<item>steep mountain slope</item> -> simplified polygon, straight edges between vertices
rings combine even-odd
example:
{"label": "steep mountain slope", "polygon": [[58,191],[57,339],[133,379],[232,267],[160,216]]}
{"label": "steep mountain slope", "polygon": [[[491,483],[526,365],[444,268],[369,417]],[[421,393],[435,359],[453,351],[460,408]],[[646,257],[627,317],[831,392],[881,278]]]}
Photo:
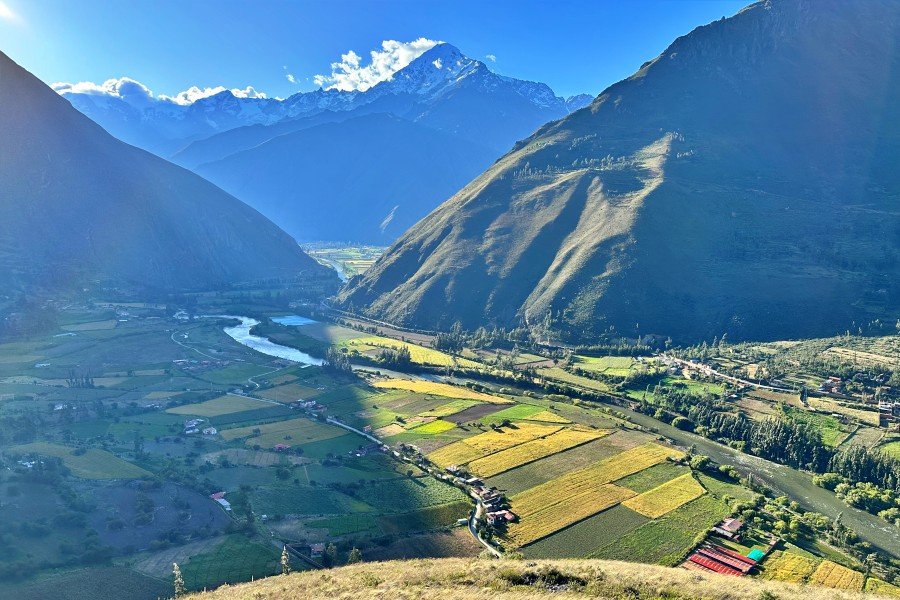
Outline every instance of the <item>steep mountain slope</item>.
{"label": "steep mountain slope", "polygon": [[833,333],[875,316],[895,318],[900,304],[900,149],[900,70],[900,4],[886,0],[850,4],[835,0],[774,0],[753,4],[736,15],[693,30],[629,78],[606,89],[590,106],[540,129],[403,236],[361,279],[351,281],[339,300],[373,316],[408,325],[445,328],[458,319],[465,325],[526,323],[539,329],[549,327],[566,339],[593,340],[611,328],[621,335],[660,333],[683,339],[709,338],[727,332],[730,338],[778,338]]}
{"label": "steep mountain slope", "polygon": [[783,600],[803,600],[813,593],[822,600],[861,600],[877,596],[860,592],[811,587],[664,567],[602,560],[578,560],[532,561],[456,559],[428,559],[356,564],[326,571],[310,571],[261,579],[255,582],[223,587],[211,592],[187,596],[192,600],[235,600],[271,598],[280,600],[342,598],[367,599],[401,597],[408,600],[435,598],[436,594],[460,600],[537,600],[555,598],[570,600],[583,598],[636,599],[676,598],[680,600],[720,599],[749,600],[776,598]]}
{"label": "steep mountain slope", "polygon": [[464,185],[469,177],[490,165],[494,155],[490,150],[450,135],[386,114],[372,114],[341,122],[321,125],[275,138],[254,148],[196,168],[198,173],[254,206],[301,240],[361,241],[387,244],[428,213],[431,208]]}
{"label": "steep mountain slope", "polygon": [[198,176],[115,139],[5,55],[0,53],[0,226],[0,282],[15,289],[69,289],[94,281],[128,286],[161,289],[197,289],[275,277],[332,276],[299,249],[293,239],[254,210]]}
{"label": "steep mountain slope", "polygon": [[[171,157],[173,161],[202,174],[269,216],[293,235],[306,240],[342,240],[388,244],[518,141],[543,125],[591,102],[587,95],[559,98],[547,85],[500,76],[490,71],[484,63],[467,57],[452,45],[439,43],[390,78],[364,91],[321,90],[296,94],[283,101],[258,98],[237,98],[227,91],[183,107],[164,101],[146,101],[146,95],[126,94],[126,98],[65,93],[72,103],[124,140]],[[352,215],[358,220],[306,219],[327,209],[338,215]],[[328,123],[340,123],[313,133],[307,130]],[[379,225],[398,207],[388,228]],[[361,118],[376,114],[389,115],[390,119]]]}

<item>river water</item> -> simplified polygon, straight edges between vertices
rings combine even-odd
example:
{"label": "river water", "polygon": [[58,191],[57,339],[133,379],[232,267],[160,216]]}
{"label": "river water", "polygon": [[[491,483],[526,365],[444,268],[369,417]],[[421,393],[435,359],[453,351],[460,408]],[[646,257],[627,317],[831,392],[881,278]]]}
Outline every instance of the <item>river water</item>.
{"label": "river water", "polygon": [[[225,327],[224,332],[230,337],[239,343],[256,351],[266,355],[306,365],[322,365],[324,361],[296,349],[275,343],[266,338],[251,334],[250,330],[260,322],[246,316],[222,315],[206,315],[211,318],[226,318],[240,321],[240,325]],[[277,322],[287,325],[306,325],[316,322],[302,317],[293,316],[273,319]]]}

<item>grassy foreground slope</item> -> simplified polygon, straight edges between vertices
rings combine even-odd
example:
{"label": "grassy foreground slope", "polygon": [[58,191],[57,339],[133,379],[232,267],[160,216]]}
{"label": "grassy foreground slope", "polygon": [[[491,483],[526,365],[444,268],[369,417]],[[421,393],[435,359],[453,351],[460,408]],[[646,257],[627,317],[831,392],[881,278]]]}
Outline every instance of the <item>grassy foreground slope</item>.
{"label": "grassy foreground slope", "polygon": [[[433,559],[359,564],[332,570],[297,573],[287,576],[276,576],[246,584],[223,587],[211,592],[189,596],[194,600],[239,600],[263,598],[275,599],[350,598],[358,599],[401,597],[405,599],[432,598],[439,595],[460,600],[487,599],[506,599],[525,600],[543,598],[570,599],[588,597],[618,599],[654,598],[755,600],[765,598],[777,598],[781,600],[802,600],[810,595],[810,588],[748,578],[738,578],[649,565],[597,560],[519,561],[493,560]],[[816,588],[816,600],[870,598],[874,595]]]}

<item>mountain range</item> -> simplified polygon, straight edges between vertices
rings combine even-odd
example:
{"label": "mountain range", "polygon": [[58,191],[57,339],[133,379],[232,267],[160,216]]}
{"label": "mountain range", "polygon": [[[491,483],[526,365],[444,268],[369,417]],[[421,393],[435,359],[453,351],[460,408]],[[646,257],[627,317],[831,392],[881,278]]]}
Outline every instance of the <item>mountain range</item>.
{"label": "mountain range", "polygon": [[96,283],[133,289],[164,291],[206,289],[267,279],[321,278],[325,283],[335,276],[304,253],[292,238],[256,211],[202,178],[149,153],[115,139],[28,72],[0,52],[0,280],[8,292],[71,291]]}
{"label": "mountain range", "polygon": [[609,334],[631,336],[657,333],[683,340],[709,339],[726,333],[729,339],[777,339],[835,333],[877,317],[896,318],[900,304],[900,98],[900,4],[888,0],[848,3],[837,0],[765,0],[679,38],[630,77],[606,89],[589,106],[540,128],[401,237],[367,273],[350,281],[338,300],[345,306],[393,323],[430,329],[445,328],[458,321],[470,329],[487,324],[529,327],[567,341],[598,340]]}
{"label": "mountain range", "polygon": [[[484,63],[467,57],[446,42],[430,49],[389,78],[362,92],[327,89],[298,93],[283,100],[254,97],[238,97],[228,90],[186,105],[160,101],[147,102],[142,94],[117,96],[64,92],[64,98],[120,139],[163,156],[200,174],[266,214],[298,239],[352,241],[388,244],[515,144],[548,121],[560,118],[592,101],[586,94],[563,99],[544,84],[519,80],[495,74]],[[357,217],[351,222],[334,217],[346,214]]]}

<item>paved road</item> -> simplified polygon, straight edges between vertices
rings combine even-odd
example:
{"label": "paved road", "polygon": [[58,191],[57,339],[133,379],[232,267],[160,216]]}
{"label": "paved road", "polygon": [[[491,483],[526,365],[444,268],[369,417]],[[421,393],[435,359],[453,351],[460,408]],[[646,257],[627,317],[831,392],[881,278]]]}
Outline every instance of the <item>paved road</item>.
{"label": "paved road", "polygon": [[687,368],[695,370],[712,377],[726,380],[741,385],[750,386],[759,389],[765,389],[779,392],[796,393],[796,390],[785,388],[761,384],[727,375],[715,370],[708,366],[662,354],[661,358],[667,359],[675,362]]}
{"label": "paved road", "polygon": [[632,421],[649,429],[653,429],[684,447],[695,446],[699,453],[709,456],[719,464],[731,464],[744,474],[751,474],[778,492],[786,495],[795,500],[807,510],[818,512],[833,518],[841,514],[842,522],[853,530],[864,540],[900,558],[900,529],[877,516],[848,506],[832,493],[813,484],[811,474],[744,453],[695,434],[678,429],[650,417],[623,407],[616,408],[628,415]]}

